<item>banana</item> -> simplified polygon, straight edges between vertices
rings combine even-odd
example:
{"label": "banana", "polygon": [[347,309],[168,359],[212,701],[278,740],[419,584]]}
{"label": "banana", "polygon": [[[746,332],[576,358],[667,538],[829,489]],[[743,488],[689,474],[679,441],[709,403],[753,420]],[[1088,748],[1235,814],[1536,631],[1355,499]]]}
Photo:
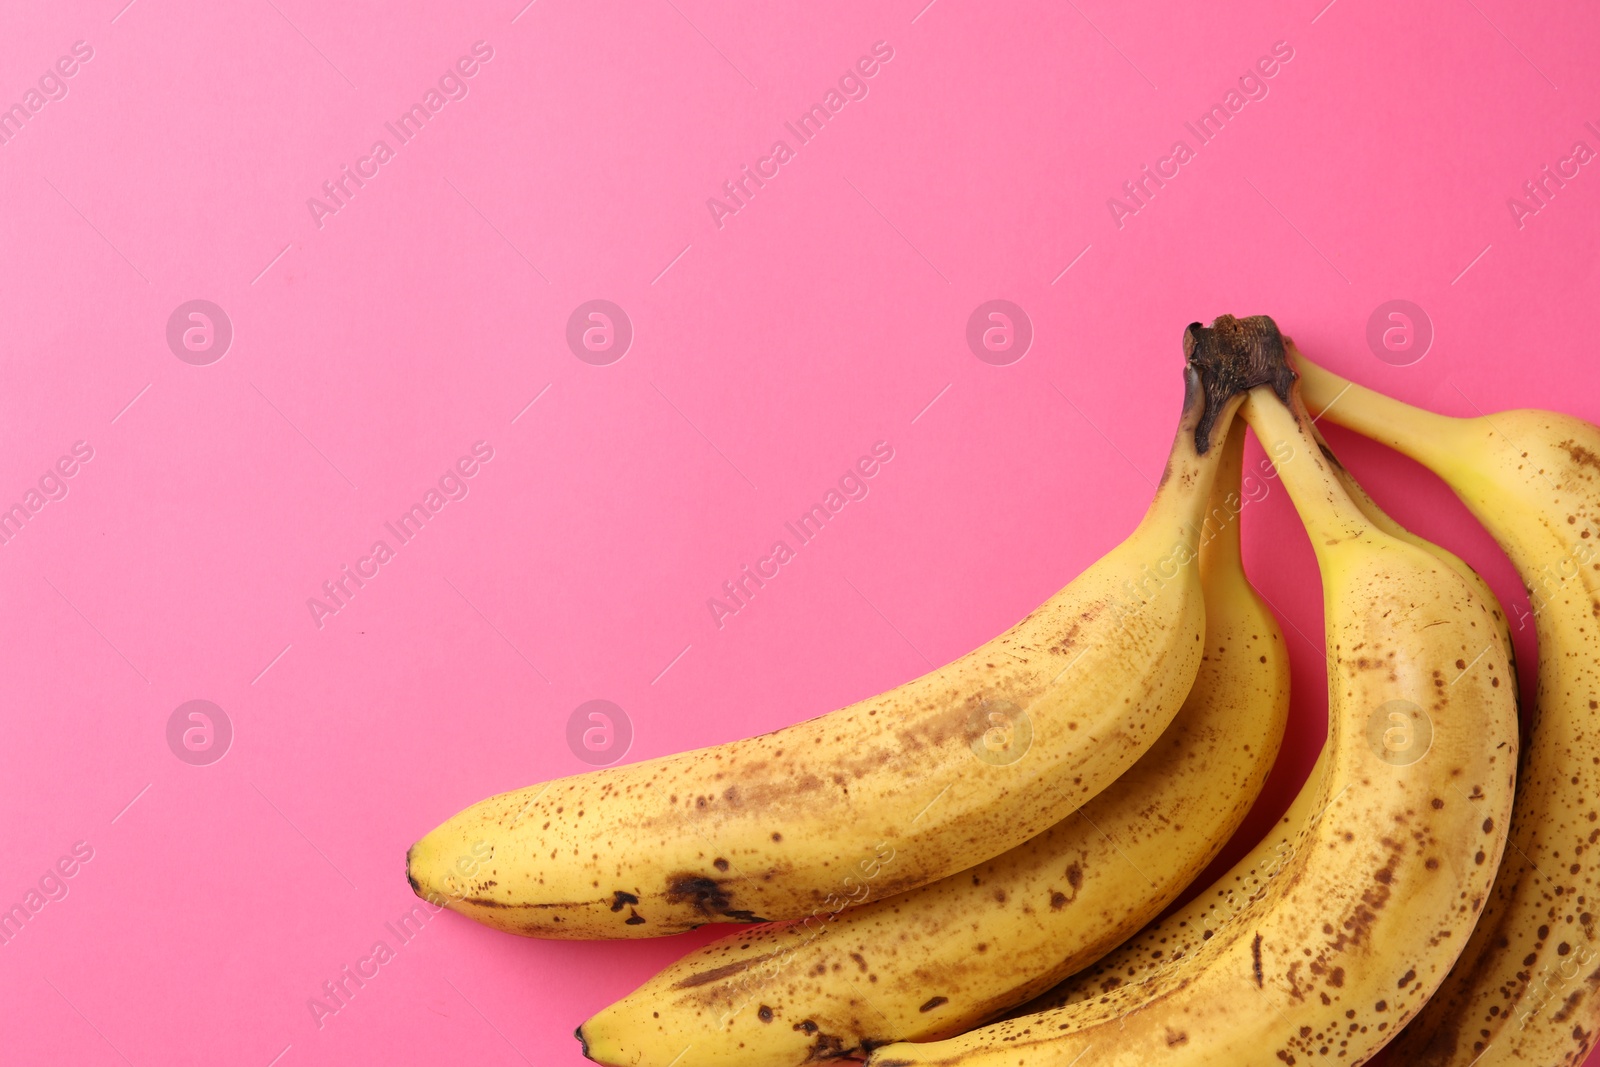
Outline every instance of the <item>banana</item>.
{"label": "banana", "polygon": [[[1153,974],[1187,956],[1223,924],[1237,921],[1237,915],[1260,899],[1265,882],[1275,876],[1294,847],[1299,829],[1315,811],[1325,760],[1320,758],[1305,786],[1268,834],[1205,892],[1175,912],[1151,924],[1090,967],[1077,972],[1046,993],[1012,1011],[1011,1016],[1033,1014],[1091,998],[1126,984],[1145,982]],[[1483,604],[1487,606],[1494,621],[1495,651],[1509,665],[1514,664],[1514,650],[1502,606],[1488,585],[1474,569],[1457,555],[1416,535],[1388,515],[1341,464],[1313,425],[1312,429],[1323,454],[1346,493],[1378,530],[1432,553],[1471,585]],[[1154,983],[1144,986],[1143,994],[1154,995],[1160,988]],[[1515,676],[1514,667],[1507,666],[1508,679]]]}
{"label": "banana", "polygon": [[1578,419],[1545,411],[1523,410],[1456,419],[1412,407],[1335,376],[1294,353],[1308,405],[1330,419],[1384,443],[1428,466],[1449,485],[1504,547],[1529,593],[1539,652],[1536,708],[1524,752],[1510,842],[1492,895],[1462,958],[1433,1000],[1395,1043],[1398,1060],[1418,1067],[1580,1064],[1593,1046],[1600,1020],[1600,935],[1592,911],[1600,883],[1600,823],[1595,799],[1600,790],[1600,760],[1594,733],[1600,686],[1600,428]]}
{"label": "banana", "polygon": [[959,659],[876,697],[766,735],[692,752],[579,775],[499,795],[467,808],[422,838],[407,853],[407,875],[416,894],[500,930],[552,939],[662,936],[707,923],[807,919],[916,888],[1008,851],[1074,812],[1130,767],[1170,723],[1194,681],[1203,651],[1204,608],[1194,560],[1201,521],[1237,398],[1211,403],[1190,367],[1184,409],[1162,481],[1146,515],[1127,539],[1011,629]]}
{"label": "banana", "polygon": [[690,953],[578,1029],[588,1058],[615,1067],[796,1067],[824,1058],[860,1054],[889,1040],[922,1040],[954,1034],[983,1022],[1086,964],[1154,917],[1213,859],[1247,812],[1272,766],[1286,725],[1289,683],[1285,643],[1270,610],[1246,581],[1239,549],[1240,471],[1246,427],[1236,420],[1226,439],[1198,559],[1206,613],[1205,654],[1192,690],[1166,732],[1132,768],[1075,814],[997,858],[906,894],[843,911],[821,926],[786,922],[745,930]]}
{"label": "banana", "polygon": [[1008,1020],[939,1043],[887,1045],[868,1056],[870,1066],[1073,1064],[1093,1050],[1096,1065],[1272,1065],[1332,1059],[1362,1064],[1426,1001],[1462,950],[1488,892],[1506,837],[1515,777],[1516,706],[1506,664],[1490,653],[1471,665],[1495,627],[1492,611],[1470,584],[1432,553],[1381,532],[1346,494],[1307,427],[1308,417],[1291,391],[1283,403],[1271,387],[1252,388],[1243,413],[1267,447],[1307,528],[1322,571],[1329,656],[1329,739],[1318,768],[1313,803],[1275,869],[1261,872],[1259,898],[1210,932],[1187,956],[1141,982],[1052,1011]]}

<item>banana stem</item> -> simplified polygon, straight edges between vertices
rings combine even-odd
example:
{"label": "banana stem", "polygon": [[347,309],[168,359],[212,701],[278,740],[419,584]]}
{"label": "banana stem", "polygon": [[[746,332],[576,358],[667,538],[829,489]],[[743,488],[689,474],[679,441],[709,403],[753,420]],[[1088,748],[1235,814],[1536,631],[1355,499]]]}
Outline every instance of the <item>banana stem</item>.
{"label": "banana stem", "polygon": [[1345,490],[1336,473],[1326,459],[1311,429],[1310,420],[1296,390],[1290,395],[1294,408],[1283,402],[1270,388],[1258,387],[1249,392],[1242,415],[1261,440],[1281,477],[1311,538],[1314,549],[1321,563],[1329,546],[1360,537],[1372,527],[1370,522]]}
{"label": "banana stem", "polygon": [[[1249,388],[1265,384],[1287,398],[1294,376],[1286,361],[1281,334],[1269,316],[1236,317],[1227,315],[1217,317],[1209,329],[1194,321],[1184,331],[1186,389],[1183,416],[1158,490],[1141,527],[1170,531],[1176,523],[1183,544],[1192,551],[1215,538],[1201,527],[1219,527],[1225,541],[1215,547],[1219,565],[1239,566],[1237,508],[1226,504],[1228,497],[1238,498],[1241,475],[1243,436],[1233,434],[1233,423]],[[1227,472],[1219,492],[1217,481],[1219,467]],[[1224,521],[1216,521],[1219,500]]]}
{"label": "banana stem", "polygon": [[1140,529],[1161,531],[1159,537],[1173,536],[1192,553],[1197,552],[1212,499],[1218,469],[1225,459],[1226,448],[1217,442],[1231,427],[1242,398],[1229,396],[1218,401],[1207,396],[1195,367],[1185,367],[1186,388],[1183,412],[1160,483]]}
{"label": "banana stem", "polygon": [[1325,414],[1335,422],[1380,442],[1427,465],[1441,461],[1460,460],[1463,449],[1470,447],[1471,436],[1463,431],[1463,420],[1423,410],[1351,382],[1309,361],[1291,341],[1286,341],[1286,348],[1300,380],[1300,390],[1306,407],[1319,417]]}

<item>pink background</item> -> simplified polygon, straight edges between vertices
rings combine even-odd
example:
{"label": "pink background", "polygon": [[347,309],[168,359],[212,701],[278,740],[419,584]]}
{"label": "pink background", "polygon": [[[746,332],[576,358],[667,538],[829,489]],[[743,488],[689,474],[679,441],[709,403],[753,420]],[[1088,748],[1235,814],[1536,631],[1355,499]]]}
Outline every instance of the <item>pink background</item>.
{"label": "pink background", "polygon": [[[1182,327],[1220,313],[1270,313],[1312,353],[1363,381],[1455,414],[1530,404],[1600,419],[1592,360],[1600,170],[1591,163],[1520,229],[1506,201],[1600,124],[1595,17],[1552,2],[1113,4],[1098,0],[1004,11],[966,1],[768,6],[703,0],[432,4],[98,0],[0,11],[0,104],[10,105],[81,40],[94,54],[0,151],[0,506],[17,501],[80,439],[94,455],[0,552],[6,743],[0,746],[0,904],[17,902],[80,840],[94,855],[0,952],[6,1062],[100,1064],[578,1063],[573,1026],[715,930],[655,942],[576,944],[520,941],[445,914],[402,947],[385,927],[414,904],[401,872],[406,845],[455,810],[490,793],[585,769],[565,742],[568,714],[584,700],[615,700],[633,722],[632,760],[761,732],[886,688],[972,647],[1023,615],[1131,529],[1162,465],[1179,402]],[[1254,826],[1283,806],[1310,765],[1325,715],[1319,592],[1307,541],[1276,484],[1246,515],[1248,564],[1290,635],[1297,704],[1290,742]],[[1395,514],[1478,564],[1516,616],[1526,605],[1509,565],[1438,481],[1335,430],[1333,442]],[[869,490],[720,630],[706,602],[879,439],[895,451]],[[320,629],[306,604],[479,440],[494,450],[468,487]],[[1106,203],[1171,145],[1279,40],[1294,50],[1256,99],[1120,229]],[[306,205],[480,39],[494,50],[454,100],[319,229]],[[769,146],[879,40],[894,59],[720,229],[705,203]],[[981,363],[963,339],[969,314],[993,297],[1015,301],[1034,324],[1032,349],[1009,367]],[[584,363],[565,344],[567,316],[592,297],[624,307],[636,336],[620,362]],[[1436,335],[1421,361],[1394,368],[1367,347],[1368,317],[1394,297],[1421,305]],[[189,699],[214,701],[235,730],[225,759],[194,767],[168,749],[167,719]],[[235,330],[223,359],[191,366],[167,347],[167,318],[191,298],[220,304]],[[396,956],[320,1028],[306,1002],[382,938]]]}

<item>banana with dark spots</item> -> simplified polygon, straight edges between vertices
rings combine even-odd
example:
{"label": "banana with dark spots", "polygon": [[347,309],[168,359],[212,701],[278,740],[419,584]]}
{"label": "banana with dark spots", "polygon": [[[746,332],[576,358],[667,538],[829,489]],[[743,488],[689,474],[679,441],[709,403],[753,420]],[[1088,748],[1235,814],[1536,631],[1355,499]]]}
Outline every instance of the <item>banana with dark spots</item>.
{"label": "banana with dark spots", "polygon": [[1509,847],[1480,921],[1461,959],[1434,998],[1394,1043],[1395,1061],[1419,1067],[1577,1067],[1593,1048],[1600,1025],[1600,928],[1595,921],[1600,891],[1600,567],[1600,428],[1577,418],[1539,410],[1504,411],[1472,418],[1453,418],[1427,412],[1346,381],[1294,353],[1308,405],[1329,419],[1389,445],[1433,470],[1451,487],[1508,554],[1529,593],[1538,646],[1536,707],[1522,761]]}
{"label": "banana with dark spots", "polygon": [[[498,929],[539,938],[658,937],[714,922],[803,920],[917,888],[1001,854],[1058,823],[1106,788],[1153,744],[1177,713],[1201,666],[1205,612],[1197,567],[1198,539],[1237,397],[1208,398],[1192,365],[1180,423],[1162,480],[1147,514],[1128,538],[1016,625],[977,649],[917,679],[829,714],[754,738],[531,786],[473,804],[425,836],[407,853],[408,878],[418,894]],[[1237,341],[1189,332],[1185,352],[1202,361],[1216,345]]]}
{"label": "banana with dark spots", "polygon": [[871,1052],[869,1067],[933,1064],[973,1067],[1084,1063],[1102,1067],[1221,1065],[1255,1067],[1324,1062],[1366,1063],[1425,1005],[1461,954],[1488,896],[1506,842],[1516,776],[1516,703],[1494,611],[1475,585],[1432,552],[1385,533],[1353,501],[1320,448],[1295,390],[1288,405],[1269,389],[1253,389],[1243,412],[1273,459],[1310,536],[1322,575],[1329,663],[1329,738],[1311,782],[1296,803],[1289,847],[1254,879],[1243,907],[1208,929],[1192,950],[1135,981],[1048,1011],[1014,1017],[940,1042],[892,1044]]}
{"label": "banana with dark spots", "polygon": [[1132,768],[1078,812],[1001,856],[911,892],[843,911],[821,923],[782,923],[746,930],[691,952],[579,1028],[587,1057],[617,1067],[800,1067],[818,1056],[817,1038],[807,1024],[838,1040],[839,1054],[862,1054],[889,1040],[938,1038],[978,1025],[1091,961],[1160,913],[1215,856],[1243,819],[1270,771],[1285,729],[1289,697],[1288,650],[1270,609],[1246,580],[1239,549],[1240,482],[1245,426],[1236,420],[1227,439],[1200,550],[1200,573],[1206,608],[1205,656],[1184,705],[1160,739]]}
{"label": "banana with dark spots", "polygon": [[[1014,1010],[1015,1015],[1032,1014],[1095,997],[1123,985],[1142,984],[1141,996],[1158,996],[1164,985],[1151,979],[1210,939],[1225,924],[1239,921],[1239,914],[1254,906],[1263,897],[1265,884],[1283,869],[1303,824],[1318,809],[1323,768],[1321,763],[1308,776],[1307,785],[1267,835],[1226,873],[1188,904],[1150,925],[1087,968],[1077,972],[1046,993]],[[1510,684],[1514,652],[1504,612],[1489,585],[1463,559],[1408,530],[1383,511],[1334,456],[1313,425],[1319,444],[1346,493],[1380,531],[1432,553],[1472,586],[1493,617],[1495,642],[1487,663],[1506,663],[1506,684]]]}

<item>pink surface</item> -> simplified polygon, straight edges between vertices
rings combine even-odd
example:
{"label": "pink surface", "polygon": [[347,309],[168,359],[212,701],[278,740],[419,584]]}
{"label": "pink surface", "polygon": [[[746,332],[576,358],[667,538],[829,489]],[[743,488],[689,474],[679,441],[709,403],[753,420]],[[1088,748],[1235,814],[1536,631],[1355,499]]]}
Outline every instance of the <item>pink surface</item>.
{"label": "pink surface", "polygon": [[[4,1062],[100,1064],[580,1063],[573,1025],[712,932],[627,945],[523,942],[444,914],[404,943],[387,926],[415,903],[401,873],[406,845],[447,815],[486,794],[585,769],[566,741],[572,710],[600,698],[626,711],[633,760],[768,730],[888,687],[968,649],[1026,613],[1132,528],[1162,465],[1180,397],[1180,331],[1215,314],[1267,312],[1331,367],[1452,414],[1531,404],[1600,419],[1592,355],[1600,172],[1571,158],[1575,141],[1600,149],[1599,17],[1556,2],[1112,4],[759,5],[673,0],[406,5],[109,1],[0,11],[0,104],[23,106],[0,145],[1,503],[40,507],[0,549],[6,741],[0,748],[0,896],[8,906],[42,884],[53,896],[0,951]],[[1246,514],[1248,564],[1285,621],[1294,657],[1297,719],[1265,807],[1282,806],[1310,765],[1324,714],[1319,591],[1306,539],[1278,488]],[[1332,440],[1394,514],[1478,564],[1516,616],[1526,602],[1506,561],[1435,478],[1336,430]],[[878,441],[894,453],[865,488],[739,612],[719,618],[707,604]],[[1421,306],[1434,336],[1420,361],[1394,367],[1367,346],[1368,319],[1394,298]],[[965,340],[973,309],[996,298],[1024,309],[1032,346],[980,360]],[[308,1005],[382,940],[392,956],[332,1015]],[[625,310],[632,343],[573,331],[568,317],[596,298]],[[1577,173],[1536,212],[1507,205],[1545,165]],[[841,84],[838,113],[805,144],[787,126]],[[439,509],[408,543],[386,529],[434,487]],[[1238,112],[1205,144],[1186,127],[1237,88]],[[369,575],[342,605],[321,591],[349,565]],[[1142,205],[1121,190],[1148,166],[1169,176]],[[742,206],[722,190],[748,166],[768,176]],[[409,141],[386,128],[417,102],[429,118]],[[194,299],[222,308],[209,322],[173,313]]]}

